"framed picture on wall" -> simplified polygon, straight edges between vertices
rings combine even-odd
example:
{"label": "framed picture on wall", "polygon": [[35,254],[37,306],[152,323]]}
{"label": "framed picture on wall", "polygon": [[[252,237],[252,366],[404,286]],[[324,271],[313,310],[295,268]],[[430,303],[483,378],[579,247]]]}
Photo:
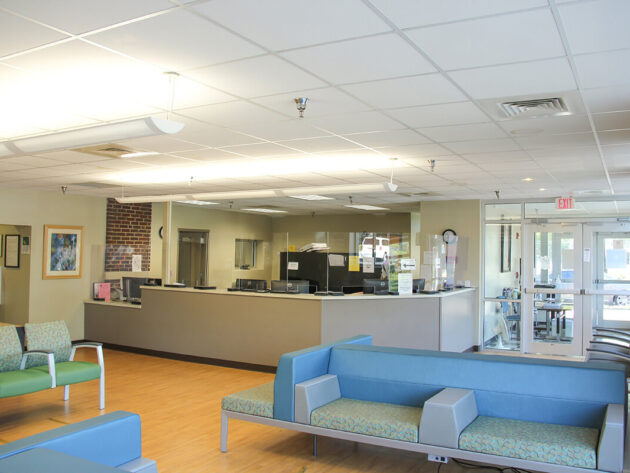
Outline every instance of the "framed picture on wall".
{"label": "framed picture on wall", "polygon": [[511,225],[501,225],[500,237],[501,253],[501,272],[511,272]]}
{"label": "framed picture on wall", "polygon": [[5,235],[4,262],[5,268],[20,268],[20,235]]}
{"label": "framed picture on wall", "polygon": [[44,238],[43,279],[80,278],[82,269],[83,226],[44,225]]}

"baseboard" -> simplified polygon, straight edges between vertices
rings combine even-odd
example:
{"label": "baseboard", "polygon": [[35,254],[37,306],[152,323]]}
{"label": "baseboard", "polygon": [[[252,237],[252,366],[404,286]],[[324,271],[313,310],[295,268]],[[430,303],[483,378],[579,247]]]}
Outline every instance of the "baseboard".
{"label": "baseboard", "polygon": [[238,369],[272,373],[276,372],[276,366],[272,366],[219,359],[161,351],[115,344],[103,343],[103,347],[109,349],[158,357],[163,358],[189,362],[219,366]]}

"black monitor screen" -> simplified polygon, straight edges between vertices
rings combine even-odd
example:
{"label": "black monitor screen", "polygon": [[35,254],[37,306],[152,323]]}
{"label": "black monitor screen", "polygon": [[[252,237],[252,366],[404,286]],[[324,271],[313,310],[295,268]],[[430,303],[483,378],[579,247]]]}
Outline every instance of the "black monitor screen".
{"label": "black monitor screen", "polygon": [[425,284],[425,280],[426,279],[423,278],[419,279],[413,279],[413,291],[414,293],[418,293],[424,290]]}
{"label": "black monitor screen", "polygon": [[363,290],[364,294],[379,294],[381,295],[389,293],[389,285],[387,280],[373,279],[363,279]]}
{"label": "black monitor screen", "polygon": [[127,277],[122,277],[122,283],[123,297],[127,300],[139,300],[141,297],[141,291],[140,286],[145,285],[147,281],[147,278]]}

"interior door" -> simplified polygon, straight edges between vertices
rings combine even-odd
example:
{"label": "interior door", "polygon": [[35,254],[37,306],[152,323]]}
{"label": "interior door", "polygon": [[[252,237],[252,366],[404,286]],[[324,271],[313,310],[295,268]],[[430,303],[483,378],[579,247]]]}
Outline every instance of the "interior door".
{"label": "interior door", "polygon": [[524,228],[524,263],[523,278],[525,295],[524,300],[523,348],[524,352],[563,355],[582,355],[584,346],[583,335],[582,244],[582,224],[527,224]]}

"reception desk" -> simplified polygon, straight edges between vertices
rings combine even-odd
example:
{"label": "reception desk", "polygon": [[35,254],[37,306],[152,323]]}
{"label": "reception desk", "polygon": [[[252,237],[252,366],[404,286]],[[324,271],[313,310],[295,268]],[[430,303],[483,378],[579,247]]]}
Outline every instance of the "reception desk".
{"label": "reception desk", "polygon": [[325,296],[237,292],[218,290],[207,291],[183,288],[142,287],[142,306],[94,301],[85,302],[85,339],[127,347],[231,362],[275,367],[281,354],[358,334],[371,334],[376,345],[449,351],[464,351],[473,348],[476,297],[474,288],[461,289],[445,293],[390,296],[366,295],[337,297]]}

